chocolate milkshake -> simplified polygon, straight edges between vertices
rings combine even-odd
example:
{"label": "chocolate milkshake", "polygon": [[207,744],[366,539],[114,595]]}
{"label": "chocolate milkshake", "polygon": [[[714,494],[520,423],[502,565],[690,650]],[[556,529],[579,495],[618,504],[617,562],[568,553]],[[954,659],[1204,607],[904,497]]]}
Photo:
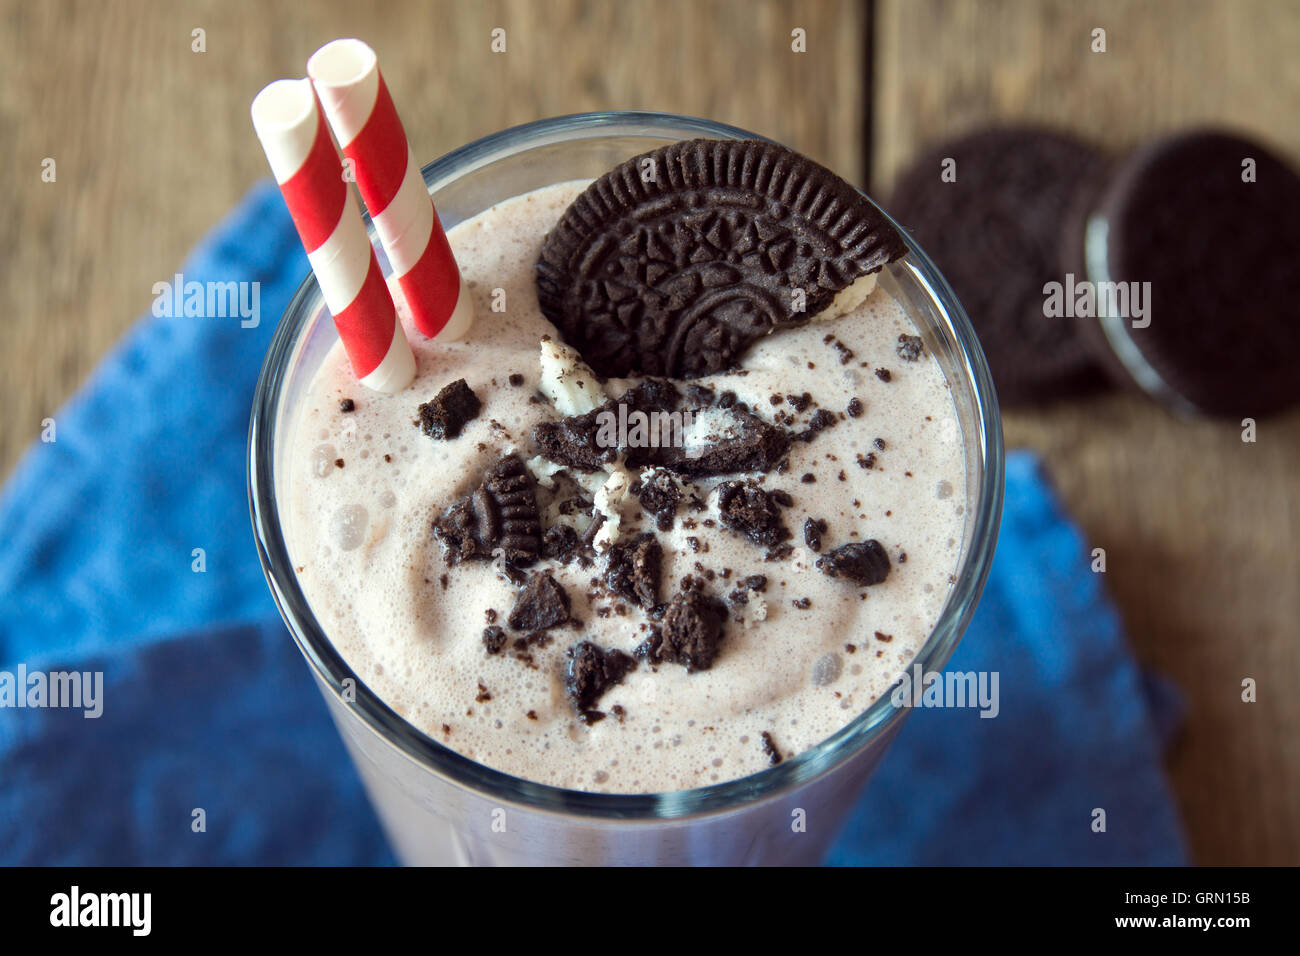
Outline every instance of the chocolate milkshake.
{"label": "chocolate milkshake", "polygon": [[[462,342],[429,341],[413,330],[398,288],[393,294],[417,359],[415,383],[394,396],[363,390],[338,346],[324,360],[288,421],[283,527],[298,584],[332,644],[366,685],[410,724],[466,758],[516,777],[568,789],[615,793],[660,793],[702,787],[753,774],[816,745],[844,727],[889,689],[932,634],[954,580],[965,538],[967,474],[957,410],[943,371],[879,272],[843,277],[785,302],[775,321],[719,299],[712,327],[671,331],[661,352],[575,329],[555,284],[554,236],[590,181],[556,183],[503,201],[449,229],[448,238],[479,317]],[[718,234],[722,257],[742,269],[745,237]],[[774,263],[787,253],[768,243],[763,251]]]}

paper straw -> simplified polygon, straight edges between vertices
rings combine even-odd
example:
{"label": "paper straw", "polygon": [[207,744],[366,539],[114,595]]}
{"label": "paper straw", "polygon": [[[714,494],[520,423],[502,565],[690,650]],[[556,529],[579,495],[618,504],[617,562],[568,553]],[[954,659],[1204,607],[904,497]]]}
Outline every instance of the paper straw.
{"label": "paper straw", "polygon": [[396,313],[394,303],[363,224],[360,212],[344,181],[341,162],[308,79],[273,81],[258,94],[251,107],[253,124],[307,254],[354,371],[363,386],[391,394],[408,386],[415,375],[414,358]]}
{"label": "paper straw", "polygon": [[418,329],[426,335],[443,341],[463,338],[474,320],[472,298],[457,265],[371,47],[357,39],[339,39],[324,46],[309,59],[307,69],[329,123],[347,159],[351,160],[357,184]]}

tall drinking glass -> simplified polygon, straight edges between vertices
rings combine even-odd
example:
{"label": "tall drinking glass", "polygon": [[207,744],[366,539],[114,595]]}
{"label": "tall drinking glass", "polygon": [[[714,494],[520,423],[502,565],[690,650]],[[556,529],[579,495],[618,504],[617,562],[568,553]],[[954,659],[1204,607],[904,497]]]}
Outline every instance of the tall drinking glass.
{"label": "tall drinking glass", "polygon": [[[697,789],[655,794],[598,794],[560,789],[498,772],[454,752],[407,723],[367,687],[333,646],[296,581],[280,519],[286,486],[285,460],[293,412],[337,336],[313,275],[307,275],[279,324],[256,387],[249,438],[249,493],[256,541],[266,577],[289,630],[305,657],[399,859],[410,864],[809,864],[821,861],[866,781],[900,728],[907,709],[893,707],[887,694],[821,744],[751,776]],[[1003,447],[996,395],[975,333],[949,286],[919,247],[904,233],[910,254],[885,269],[879,284],[902,305],[947,377],[961,430],[966,472],[966,520],[954,584],[934,630],[916,658],[926,671],[942,669],[969,621],[987,576],[1000,520],[1003,489]],[[690,117],[642,112],[608,112],[559,117],[508,129],[464,146],[424,167],[424,179],[447,229],[503,200],[557,182],[596,178],[627,158],[686,138],[757,138],[740,129]]]}

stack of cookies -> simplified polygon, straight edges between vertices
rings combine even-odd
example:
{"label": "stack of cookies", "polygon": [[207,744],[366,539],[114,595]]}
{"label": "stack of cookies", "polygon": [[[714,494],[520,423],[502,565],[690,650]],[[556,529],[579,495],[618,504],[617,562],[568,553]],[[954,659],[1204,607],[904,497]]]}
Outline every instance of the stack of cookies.
{"label": "stack of cookies", "polygon": [[981,338],[1004,406],[1032,406],[1118,384],[1139,389],[1182,413],[1258,418],[1283,410],[1300,398],[1300,268],[1300,176],[1261,144],[1222,131],[1201,130],[1160,138],[1123,157],[1110,157],[1075,137],[1035,127],[1007,127],[977,132],[928,150],[902,174],[887,209],[933,259],[958,294]]}

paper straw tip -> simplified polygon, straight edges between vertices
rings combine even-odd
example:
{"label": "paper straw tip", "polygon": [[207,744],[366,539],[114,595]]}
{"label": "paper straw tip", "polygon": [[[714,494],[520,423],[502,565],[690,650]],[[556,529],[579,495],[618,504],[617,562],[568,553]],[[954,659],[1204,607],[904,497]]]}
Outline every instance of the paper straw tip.
{"label": "paper straw tip", "polygon": [[353,38],[346,38],[332,41],[323,46],[309,58],[307,66],[308,74],[316,85],[330,87],[345,87],[355,85],[377,67],[377,56],[372,48],[363,41]]}

